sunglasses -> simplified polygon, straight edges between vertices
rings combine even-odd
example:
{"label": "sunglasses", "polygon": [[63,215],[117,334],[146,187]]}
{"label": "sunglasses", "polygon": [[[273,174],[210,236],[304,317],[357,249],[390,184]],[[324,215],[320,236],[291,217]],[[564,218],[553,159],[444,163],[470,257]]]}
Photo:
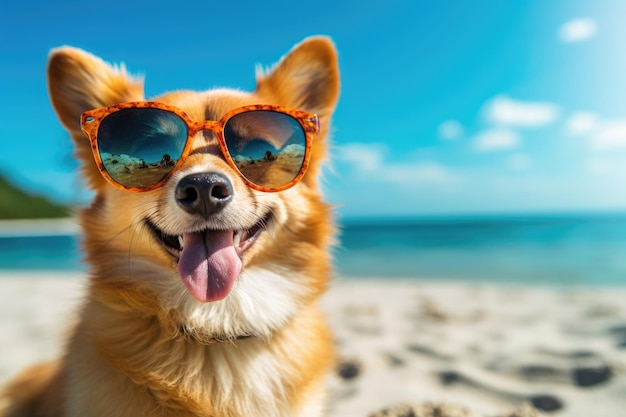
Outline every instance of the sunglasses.
{"label": "sunglasses", "polygon": [[313,137],[320,132],[318,115],[274,105],[253,105],[237,108],[227,112],[219,121],[194,121],[178,108],[158,102],[129,102],[87,111],[81,115],[81,128],[90,141],[95,160],[101,173],[106,180],[120,189],[137,192],[150,191],[162,186],[171,174],[180,166],[191,151],[194,136],[201,131],[212,131],[216,136],[222,153],[227,163],[240,174],[245,183],[253,189],[265,192],[274,192],[289,189],[302,179],[309,164]]}

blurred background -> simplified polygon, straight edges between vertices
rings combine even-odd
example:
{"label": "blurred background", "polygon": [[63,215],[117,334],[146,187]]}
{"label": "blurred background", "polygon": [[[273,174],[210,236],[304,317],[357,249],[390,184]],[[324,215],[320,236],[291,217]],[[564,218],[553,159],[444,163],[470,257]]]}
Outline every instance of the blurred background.
{"label": "blurred background", "polygon": [[[5,219],[67,216],[67,209],[87,204],[90,197],[77,173],[69,138],[57,120],[47,98],[45,68],[49,49],[63,45],[79,46],[113,63],[125,62],[131,73],[144,75],[147,98],[174,89],[203,90],[221,86],[253,90],[255,65],[270,66],[303,38],[316,34],[331,35],[339,51],[343,90],[333,122],[333,153],[323,180],[326,199],[336,205],[342,239],[336,251],[337,270],[342,277],[369,277],[450,279],[605,285],[626,285],[626,93],[625,3],[619,0],[487,1],[388,1],[375,5],[360,1],[281,2],[277,1],[204,2],[113,1],[92,3],[68,1],[54,3],[42,1],[0,3],[0,216]],[[77,232],[71,221],[49,222],[0,222],[0,269],[81,269]]]}

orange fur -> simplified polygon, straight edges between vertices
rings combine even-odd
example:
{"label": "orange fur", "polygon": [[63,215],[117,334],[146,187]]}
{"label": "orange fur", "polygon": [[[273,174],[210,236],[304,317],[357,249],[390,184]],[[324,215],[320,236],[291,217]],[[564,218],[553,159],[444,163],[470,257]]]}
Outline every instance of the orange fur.
{"label": "orange fur", "polygon": [[[194,139],[194,152],[161,189],[143,193],[129,193],[113,188],[102,179],[93,161],[88,141],[80,131],[79,116],[83,111],[120,102],[144,99],[142,82],[129,76],[123,67],[114,67],[81,50],[65,47],[51,52],[48,69],[50,97],[60,120],[73,137],[84,176],[97,195],[90,207],[82,210],[79,217],[83,230],[83,244],[90,267],[89,285],[78,323],[68,339],[64,355],[54,364],[31,368],[10,382],[0,394],[0,416],[227,416],[319,416],[322,409],[325,376],[333,361],[332,338],[316,303],[328,284],[331,268],[328,250],[334,233],[330,209],[321,199],[317,182],[320,163],[325,156],[329,122],[338,97],[339,81],[336,53],[330,40],[316,36],[298,45],[271,70],[257,74],[257,89],[250,93],[223,89],[202,92],[180,91],[152,99],[178,106],[194,119],[217,118],[232,108],[256,103],[282,105],[319,114],[323,131],[315,139],[311,166],[301,184],[280,193],[260,193],[249,189],[216,151],[214,140],[199,133]],[[188,216],[172,202],[175,184],[186,172],[220,172],[232,182],[235,198],[218,219],[207,219],[237,230],[249,228],[270,212],[272,222],[242,256],[243,270],[229,295],[222,300],[203,304],[191,297],[177,275],[176,262],[147,229],[144,219],[148,217],[169,233],[178,234],[192,223]]]}

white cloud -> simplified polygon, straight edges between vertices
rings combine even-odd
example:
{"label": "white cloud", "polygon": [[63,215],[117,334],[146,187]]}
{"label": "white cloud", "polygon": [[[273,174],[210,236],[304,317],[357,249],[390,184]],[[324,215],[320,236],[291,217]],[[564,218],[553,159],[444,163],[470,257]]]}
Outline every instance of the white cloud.
{"label": "white cloud", "polygon": [[492,99],[486,103],[483,109],[483,114],[486,120],[491,123],[518,127],[541,127],[549,124],[553,122],[558,118],[560,110],[558,106],[552,103],[546,102],[530,102],[514,100],[504,95],[500,95]]}
{"label": "white cloud", "polygon": [[473,144],[475,150],[479,152],[489,152],[507,150],[517,148],[520,142],[520,138],[518,133],[510,129],[498,127],[483,131],[479,133],[474,137]]}
{"label": "white cloud", "polygon": [[[537,212],[544,211],[619,209],[624,210],[626,204],[626,153],[593,153],[572,171],[552,171],[549,176],[534,169],[520,173],[512,170],[532,168],[533,154],[516,151],[502,155],[509,170],[502,170],[498,172],[479,166],[461,168],[435,162],[434,158],[414,158],[409,162],[398,163],[383,155],[375,171],[359,171],[360,167],[351,165],[359,160],[353,158],[342,161],[343,178],[329,184],[327,199],[341,207],[340,212],[345,216],[383,215],[448,214],[492,213],[497,212],[518,213],[525,210]],[[384,144],[357,144],[350,144],[349,149],[361,149],[363,155],[378,155],[388,147]],[[372,190],[378,190],[384,193],[384,198],[372,198]]]}
{"label": "white cloud", "polygon": [[560,26],[558,32],[558,36],[561,41],[568,43],[584,41],[594,36],[597,32],[597,25],[595,21],[589,18],[579,18],[568,21]]}
{"label": "white cloud", "polygon": [[365,172],[368,176],[368,180],[374,179],[392,184],[400,184],[404,186],[431,184],[448,184],[456,182],[461,179],[447,167],[437,162],[422,160],[410,163],[394,162],[385,159],[389,149],[385,144],[377,143],[372,144],[356,143],[350,143],[340,147],[338,158],[349,165],[353,173],[362,176]]}
{"label": "white cloud", "polygon": [[582,137],[587,143],[589,150],[597,152],[609,152],[621,150],[626,150],[626,118],[618,119],[603,119],[596,114],[584,111],[580,111],[572,114],[565,122],[564,127],[566,134],[573,137]]}
{"label": "white cloud", "polygon": [[414,164],[391,164],[385,167],[385,172],[382,176],[391,182],[398,183],[408,182],[412,184],[418,184],[433,183],[437,184],[452,183],[458,182],[460,178],[456,175],[452,173],[450,169],[439,163],[431,161],[421,161]]}
{"label": "white cloud", "polygon": [[338,159],[347,162],[363,171],[369,171],[379,169],[383,162],[384,157],[388,153],[388,149],[386,145],[378,143],[373,144],[355,143],[348,143],[338,148]]}
{"label": "white cloud", "polygon": [[438,130],[438,135],[440,139],[447,140],[454,140],[459,138],[463,133],[463,127],[458,121],[454,120],[447,120],[440,124]]}
{"label": "white cloud", "polygon": [[591,149],[595,151],[610,151],[622,149],[626,149],[626,120],[610,120],[608,121],[602,121],[598,128],[589,136],[589,144]]}
{"label": "white cloud", "polygon": [[600,122],[599,118],[595,113],[579,111],[573,114],[565,121],[565,131],[570,136],[581,136],[589,134],[598,129]]}

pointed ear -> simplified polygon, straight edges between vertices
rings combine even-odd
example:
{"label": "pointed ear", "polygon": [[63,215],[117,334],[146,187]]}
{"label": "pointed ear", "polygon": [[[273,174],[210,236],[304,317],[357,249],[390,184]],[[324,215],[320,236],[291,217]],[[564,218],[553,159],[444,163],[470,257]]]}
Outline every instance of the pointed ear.
{"label": "pointed ear", "polygon": [[47,70],[49,96],[59,119],[75,140],[77,157],[83,162],[83,167],[90,185],[96,189],[103,183],[92,156],[89,141],[80,130],[80,117],[83,112],[92,109],[128,101],[143,100],[143,81],[132,77],[128,75],[123,65],[118,67],[112,66],[100,59],[80,49],[68,47],[62,47],[51,51],[49,58]]}
{"label": "pointed ear", "polygon": [[334,110],[339,94],[339,75],[337,53],[331,40],[322,36],[308,38],[293,48],[276,66],[266,73],[259,71],[257,75],[257,92],[263,95],[273,96],[282,105],[317,114],[321,118],[329,117]]}
{"label": "pointed ear", "polygon": [[53,106],[61,122],[71,133],[80,132],[80,116],[85,111],[122,102],[143,99],[143,81],[132,77],[128,75],[123,65],[118,67],[112,66],[100,59],[78,48],[62,47],[51,51],[49,58],[47,71],[49,95]]}
{"label": "pointed ear", "polygon": [[311,162],[302,182],[310,187],[317,188],[320,163],[325,158],[328,145],[327,138],[331,116],[335,108],[339,95],[340,86],[337,53],[331,40],[325,37],[312,37],[295,46],[276,66],[267,73],[257,73],[257,93],[264,97],[273,98],[277,104],[317,114],[320,119],[321,132],[315,139],[311,158]]}

